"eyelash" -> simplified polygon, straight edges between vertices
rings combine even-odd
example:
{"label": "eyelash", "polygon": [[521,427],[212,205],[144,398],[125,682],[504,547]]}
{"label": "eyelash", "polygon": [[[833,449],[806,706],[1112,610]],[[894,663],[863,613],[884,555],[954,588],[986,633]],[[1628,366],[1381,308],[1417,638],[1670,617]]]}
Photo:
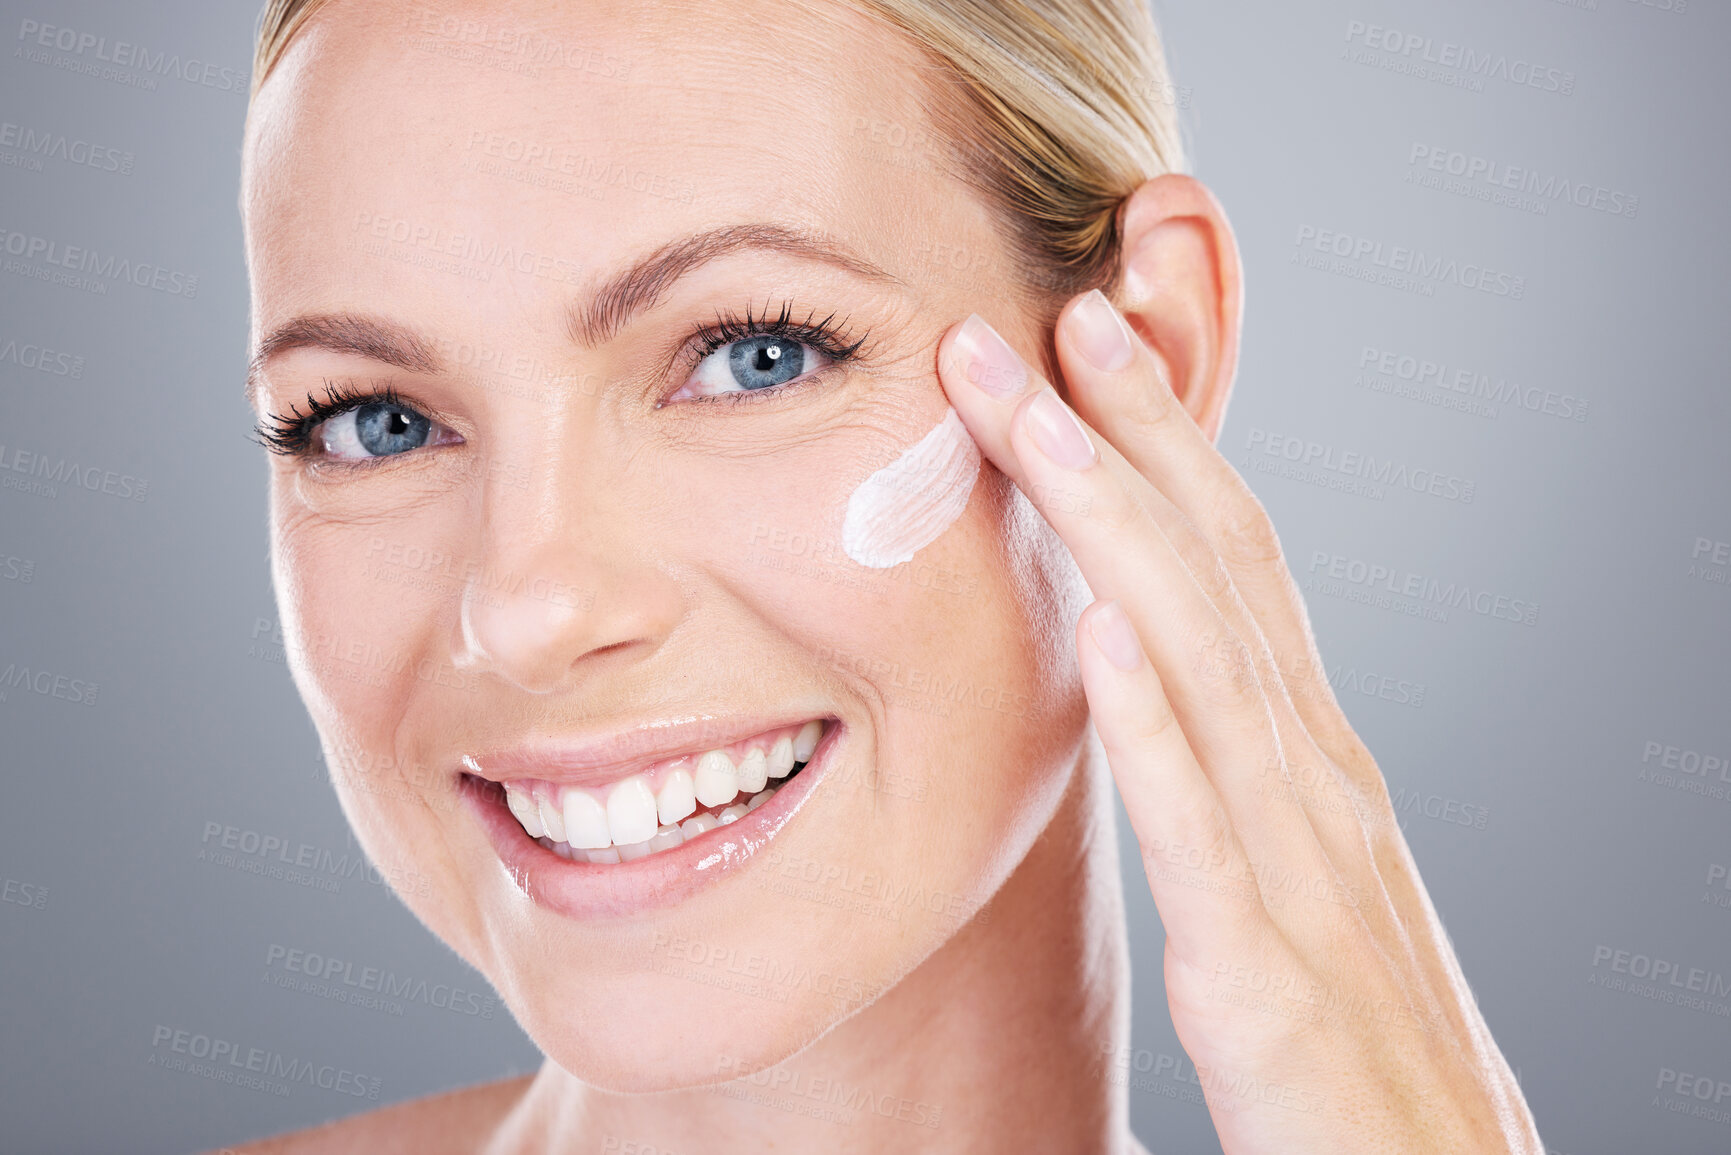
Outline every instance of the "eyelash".
{"label": "eyelash", "polygon": [[[686,372],[694,371],[704,358],[735,341],[765,335],[801,342],[821,352],[837,365],[857,358],[870,333],[851,340],[844,326],[834,324],[835,313],[817,321],[813,310],[804,321],[794,322],[792,302],[783,303],[776,318],[754,317],[748,305],[743,319],[731,312],[718,314],[714,324],[692,335]],[[420,412],[419,408],[403,400],[393,386],[362,387],[353,383],[325,380],[323,397],[307,394],[305,412],[293,404],[287,414],[268,413],[255,427],[254,438],[272,453],[284,456],[306,456],[312,452],[314,431],[325,422],[362,405],[376,403],[399,405]],[[760,395],[779,393],[807,379],[800,378],[779,385],[691,399],[704,402],[760,400]]]}
{"label": "eyelash", "polygon": [[[692,371],[707,356],[735,341],[766,335],[807,344],[838,364],[855,359],[870,334],[863,334],[856,340],[849,341],[843,325],[834,324],[835,313],[815,321],[815,310],[802,322],[793,322],[793,303],[785,301],[773,321],[765,317],[754,318],[748,306],[743,322],[733,313],[718,314],[714,325],[694,335],[696,344],[686,372]],[[766,388],[719,395],[704,400],[771,394],[786,389],[794,381]]]}
{"label": "eyelash", "polygon": [[307,411],[303,413],[298,405],[291,405],[289,414],[267,414],[254,428],[254,439],[265,446],[271,453],[286,456],[305,456],[311,452],[314,431],[323,423],[359,406],[372,403],[398,405],[420,412],[418,408],[404,401],[392,385],[362,387],[352,382],[335,382],[328,379],[323,382],[324,392],[322,397],[306,394]]}

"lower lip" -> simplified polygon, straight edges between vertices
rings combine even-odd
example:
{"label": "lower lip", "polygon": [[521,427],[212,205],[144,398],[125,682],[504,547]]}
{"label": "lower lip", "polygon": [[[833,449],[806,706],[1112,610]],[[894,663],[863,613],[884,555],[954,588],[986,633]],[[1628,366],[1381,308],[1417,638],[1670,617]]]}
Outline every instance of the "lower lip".
{"label": "lower lip", "polygon": [[537,905],[570,918],[585,919],[629,915],[676,904],[744,867],[778,835],[806,800],[834,757],[844,726],[834,719],[809,761],[766,802],[730,824],[706,832],[691,842],[629,862],[598,864],[565,860],[530,838],[505,805],[502,787],[466,777],[460,794],[479,821],[517,888]]}

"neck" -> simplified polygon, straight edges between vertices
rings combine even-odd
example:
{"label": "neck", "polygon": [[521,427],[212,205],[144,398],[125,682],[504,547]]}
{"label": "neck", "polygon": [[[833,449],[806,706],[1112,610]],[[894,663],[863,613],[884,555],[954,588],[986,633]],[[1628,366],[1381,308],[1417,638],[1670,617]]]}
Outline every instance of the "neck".
{"label": "neck", "polygon": [[981,913],[883,997],[777,1068],[718,1087],[630,1097],[596,1091],[548,1061],[506,1123],[496,1150],[633,1150],[628,1144],[668,1152],[786,1149],[837,1152],[991,1150],[1139,1151],[1129,1133],[1125,1092],[1104,1077],[1101,1055],[1129,1041],[1128,961],[1110,773],[1086,745],[1058,811],[1017,869]]}

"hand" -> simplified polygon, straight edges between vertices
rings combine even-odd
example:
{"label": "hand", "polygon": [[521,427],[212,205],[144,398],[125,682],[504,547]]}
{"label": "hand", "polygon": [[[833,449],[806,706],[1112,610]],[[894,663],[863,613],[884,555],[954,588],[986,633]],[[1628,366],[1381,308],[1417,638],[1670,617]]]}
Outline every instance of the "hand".
{"label": "hand", "polygon": [[1026,493],[1067,546],[1097,599],[1077,623],[1078,659],[1092,718],[1128,811],[1166,933],[1165,976],[1172,1020],[1197,1072],[1226,1153],[1543,1152],[1529,1110],[1472,997],[1397,823],[1380,770],[1345,718],[1328,685],[1302,602],[1264,509],[1171,393],[1158,358],[1097,291],[1070,301],[1056,325],[1057,361],[1077,414],[977,316],[952,329],[938,349],[943,387],[984,454]]}

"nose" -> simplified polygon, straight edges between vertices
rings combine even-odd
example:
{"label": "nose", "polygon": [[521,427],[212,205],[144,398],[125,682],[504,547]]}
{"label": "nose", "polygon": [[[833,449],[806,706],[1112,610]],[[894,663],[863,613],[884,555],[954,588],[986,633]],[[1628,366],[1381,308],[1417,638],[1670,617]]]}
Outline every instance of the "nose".
{"label": "nose", "polygon": [[490,486],[481,533],[484,545],[467,571],[452,659],[456,666],[496,676],[529,693],[544,694],[570,689],[604,668],[617,668],[655,653],[682,615],[683,597],[676,581],[652,553],[656,535],[627,513],[631,504],[615,490],[603,502],[590,480],[606,485],[607,479],[566,476],[539,477],[516,493],[510,485]]}

